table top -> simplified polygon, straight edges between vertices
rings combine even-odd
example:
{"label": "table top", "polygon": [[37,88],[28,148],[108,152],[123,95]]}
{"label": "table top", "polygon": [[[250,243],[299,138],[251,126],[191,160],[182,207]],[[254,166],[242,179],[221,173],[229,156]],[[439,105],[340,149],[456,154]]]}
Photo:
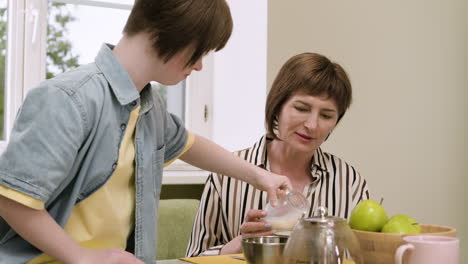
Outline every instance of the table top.
{"label": "table top", "polygon": [[[230,255],[226,255],[206,256],[189,258],[190,260],[173,259],[165,260],[158,260],[153,264],[178,264],[209,263],[226,263],[224,264],[231,263],[239,264],[241,263],[245,264],[246,263],[243,259],[243,258],[242,254],[228,254]],[[241,256],[242,260],[237,259]]]}
{"label": "table top", "polygon": [[172,259],[168,260],[159,260],[155,261],[155,264],[188,264],[189,262],[184,261],[176,259]]}

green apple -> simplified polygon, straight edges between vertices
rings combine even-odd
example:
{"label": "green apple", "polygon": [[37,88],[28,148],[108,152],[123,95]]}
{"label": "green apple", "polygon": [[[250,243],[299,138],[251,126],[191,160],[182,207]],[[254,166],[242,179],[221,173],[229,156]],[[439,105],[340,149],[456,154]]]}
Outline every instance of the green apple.
{"label": "green apple", "polygon": [[387,233],[406,234],[419,234],[420,232],[416,226],[411,223],[406,219],[402,217],[398,217],[391,220],[390,220],[384,225],[381,231],[383,233]]}
{"label": "green apple", "polygon": [[393,216],[388,220],[391,221],[395,219],[400,219],[408,221],[414,227],[418,233],[421,233],[421,229],[417,221],[410,217],[406,215],[400,214],[398,214]]}
{"label": "green apple", "polygon": [[353,210],[352,210],[349,222],[351,228],[359,230],[375,232],[379,232],[388,220],[388,217],[384,208],[378,203],[372,200],[361,200]]}

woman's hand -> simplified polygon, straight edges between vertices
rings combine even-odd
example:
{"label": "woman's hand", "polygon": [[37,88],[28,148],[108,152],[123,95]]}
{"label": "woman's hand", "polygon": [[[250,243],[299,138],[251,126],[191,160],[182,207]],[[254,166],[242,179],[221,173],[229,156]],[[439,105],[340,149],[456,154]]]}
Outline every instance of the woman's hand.
{"label": "woman's hand", "polygon": [[271,224],[267,223],[261,219],[266,216],[266,212],[263,210],[248,210],[244,223],[241,225],[240,230],[241,235],[238,236],[229,242],[221,249],[220,254],[234,254],[242,252],[241,245],[241,239],[256,236],[266,236],[272,234]]}
{"label": "woman's hand", "polygon": [[246,238],[256,236],[262,236],[271,235],[271,231],[272,231],[270,223],[266,222],[262,219],[267,215],[266,211],[262,210],[248,210],[244,223],[240,226],[240,231],[242,238]]}
{"label": "woman's hand", "polygon": [[80,264],[138,264],[144,264],[144,262],[138,259],[132,254],[123,250],[119,249],[107,249],[101,250],[83,249],[82,255],[78,261],[73,263]]}

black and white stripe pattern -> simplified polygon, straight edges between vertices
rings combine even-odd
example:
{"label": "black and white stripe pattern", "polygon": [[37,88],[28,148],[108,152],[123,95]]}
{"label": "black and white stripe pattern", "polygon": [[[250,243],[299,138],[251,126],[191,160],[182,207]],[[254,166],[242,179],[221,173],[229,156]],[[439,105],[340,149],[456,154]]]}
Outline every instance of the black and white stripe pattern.
{"label": "black and white stripe pattern", "polygon": [[[207,178],[199,209],[194,224],[187,251],[187,256],[210,255],[217,255],[222,246],[240,234],[240,228],[247,212],[251,209],[263,209],[268,201],[266,193],[245,182],[219,174],[212,174]],[[305,188],[303,193],[310,202],[309,216],[312,216],[317,207],[324,206],[328,209],[328,215],[332,215],[347,218],[354,207],[362,199],[369,199],[369,194],[366,182],[354,168],[339,158],[331,154],[324,152],[319,147],[314,154],[311,166],[311,173],[315,179]],[[269,170],[266,148],[266,144],[270,139],[264,136],[250,148],[239,151],[235,154],[253,164]]]}

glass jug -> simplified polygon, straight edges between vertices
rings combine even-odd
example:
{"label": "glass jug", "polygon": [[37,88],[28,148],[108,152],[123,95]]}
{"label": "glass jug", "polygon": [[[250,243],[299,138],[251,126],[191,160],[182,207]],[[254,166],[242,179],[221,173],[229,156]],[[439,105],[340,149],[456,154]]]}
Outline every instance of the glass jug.
{"label": "glass jug", "polygon": [[305,214],[306,214],[310,207],[308,200],[300,193],[296,191],[288,191],[285,196],[278,198],[278,202],[277,206],[273,207],[268,203],[265,208],[268,215],[262,219],[271,224],[273,233],[279,235],[286,235],[290,233],[300,218]]}
{"label": "glass jug", "polygon": [[349,263],[362,264],[362,258],[360,254],[359,242],[350,228],[346,220],[342,218],[329,216],[325,216],[325,210],[322,209],[320,217],[302,218],[292,232],[285,247],[283,255],[283,264],[344,264]]}

